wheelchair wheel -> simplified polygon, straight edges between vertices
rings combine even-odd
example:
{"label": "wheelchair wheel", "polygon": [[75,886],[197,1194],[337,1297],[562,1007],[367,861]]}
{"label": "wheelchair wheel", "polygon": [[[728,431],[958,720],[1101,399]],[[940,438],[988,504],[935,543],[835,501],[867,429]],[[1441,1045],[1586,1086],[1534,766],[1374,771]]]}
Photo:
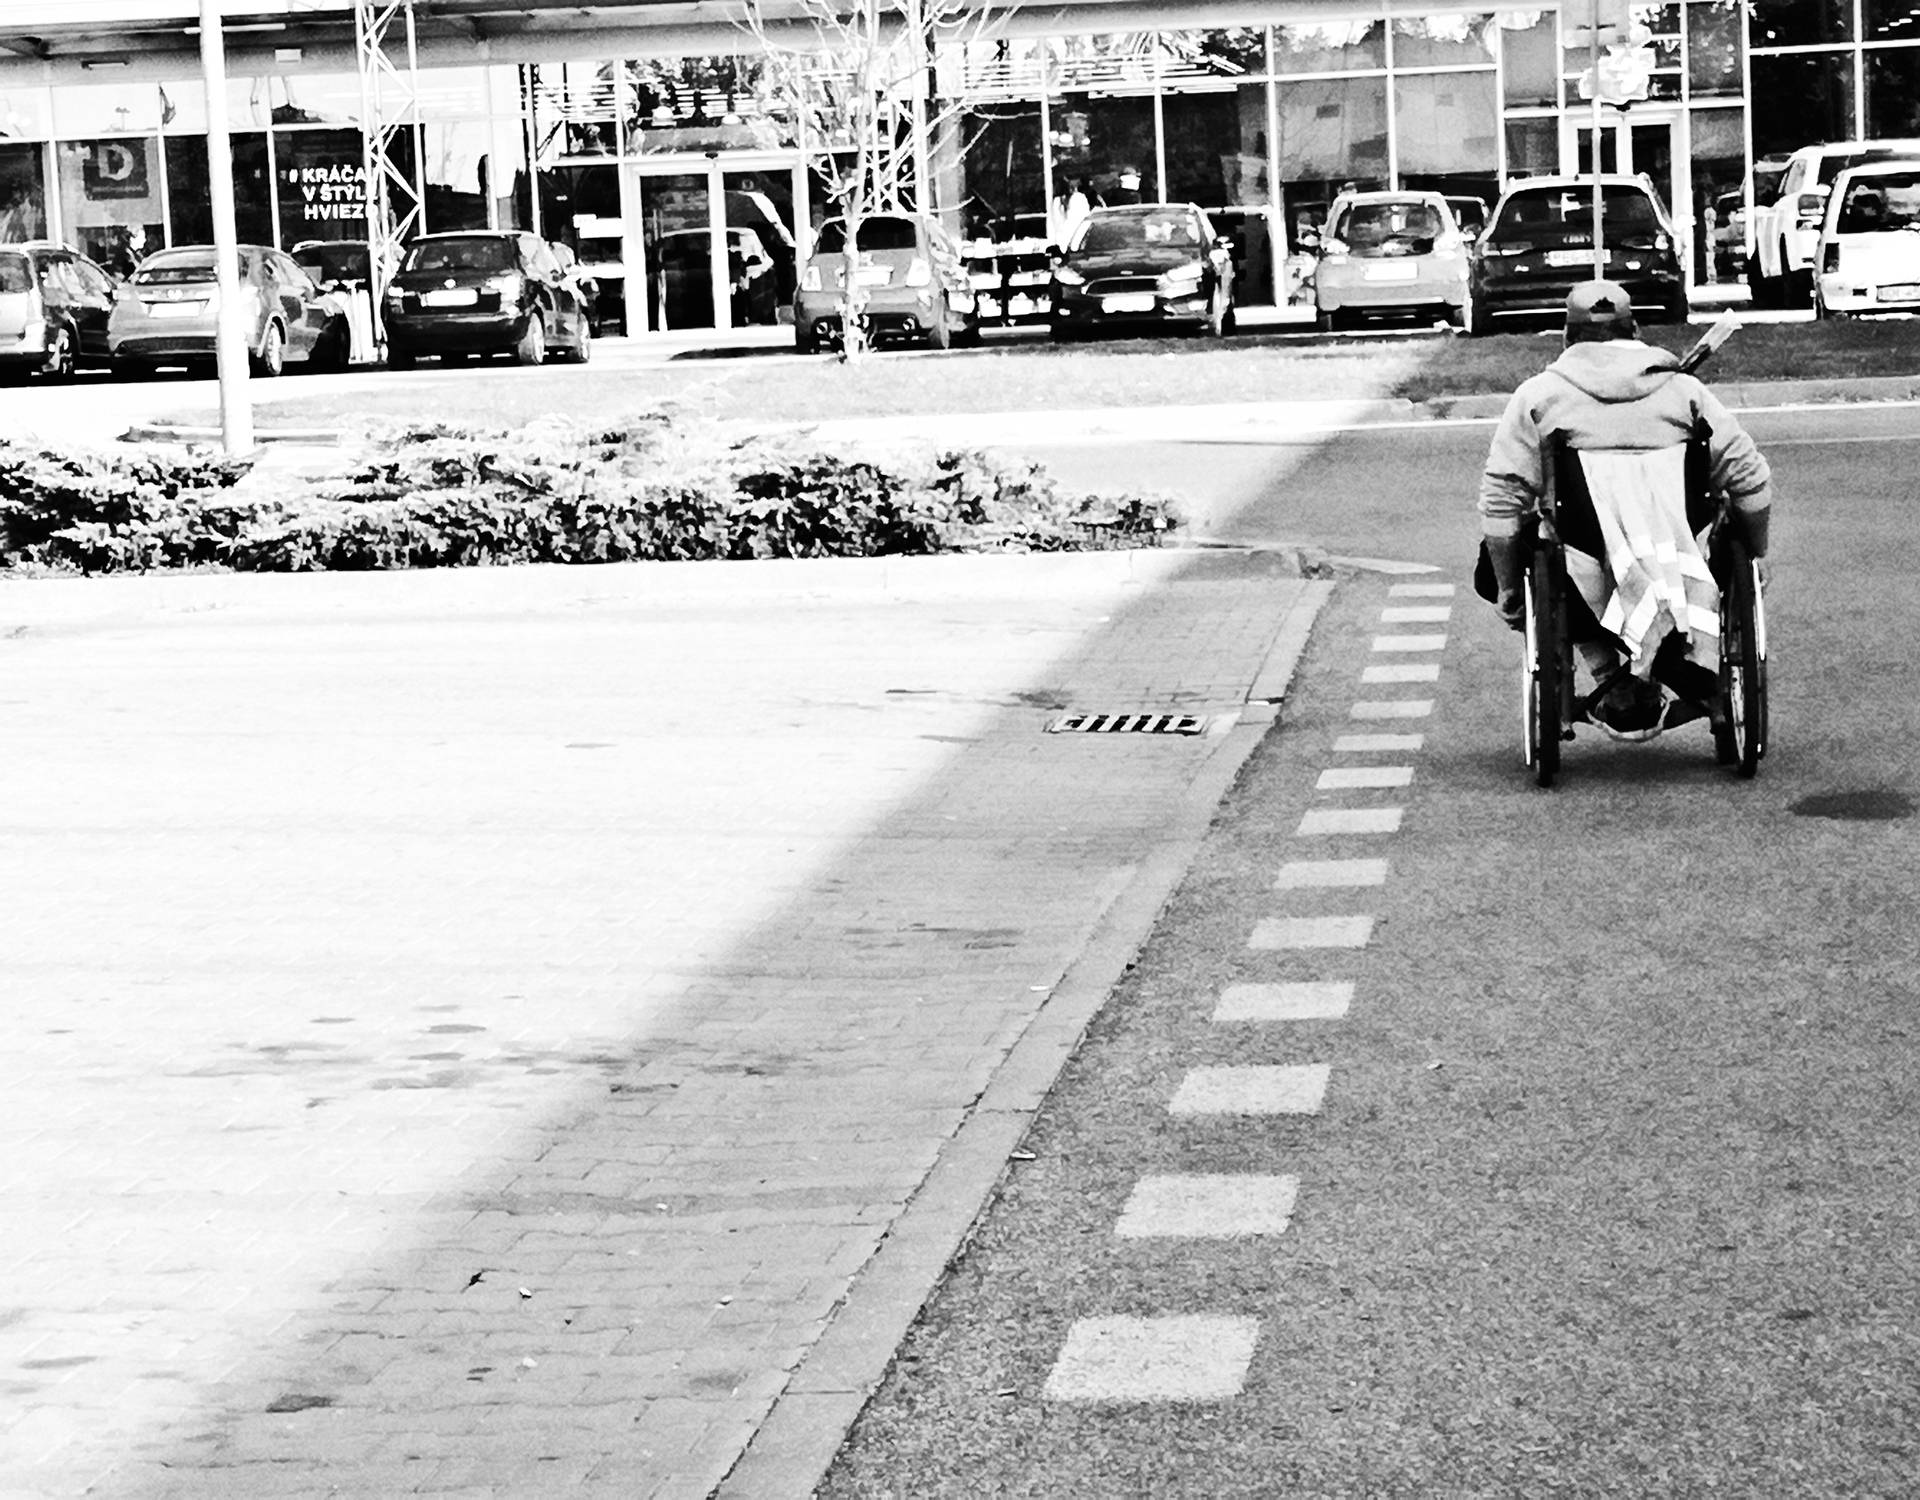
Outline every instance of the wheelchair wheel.
{"label": "wheelchair wheel", "polygon": [[1525,582],[1524,650],[1522,668],[1523,757],[1540,788],[1550,787],[1559,768],[1566,692],[1564,625],[1555,561],[1549,548],[1537,549]]}
{"label": "wheelchair wheel", "polygon": [[1728,540],[1726,577],[1721,592],[1721,680],[1723,723],[1714,733],[1718,761],[1734,767],[1741,777],[1753,778],[1766,749],[1768,722],[1764,609],[1752,558],[1745,544],[1735,539]]}

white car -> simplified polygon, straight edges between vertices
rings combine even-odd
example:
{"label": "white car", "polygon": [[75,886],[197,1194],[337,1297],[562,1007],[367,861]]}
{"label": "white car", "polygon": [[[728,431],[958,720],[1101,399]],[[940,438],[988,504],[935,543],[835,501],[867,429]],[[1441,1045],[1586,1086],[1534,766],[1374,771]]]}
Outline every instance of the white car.
{"label": "white car", "polygon": [[1840,173],[1829,196],[1818,244],[1814,302],[1816,316],[1920,311],[1920,161],[1859,166]]}
{"label": "white car", "polygon": [[1804,307],[1810,301],[1813,289],[1815,253],[1831,185],[1841,172],[1861,164],[1882,160],[1920,159],[1920,139],[1906,138],[1875,141],[1853,141],[1805,146],[1790,155],[1773,200],[1756,205],[1751,224],[1752,243],[1746,272],[1755,304],[1767,307]]}

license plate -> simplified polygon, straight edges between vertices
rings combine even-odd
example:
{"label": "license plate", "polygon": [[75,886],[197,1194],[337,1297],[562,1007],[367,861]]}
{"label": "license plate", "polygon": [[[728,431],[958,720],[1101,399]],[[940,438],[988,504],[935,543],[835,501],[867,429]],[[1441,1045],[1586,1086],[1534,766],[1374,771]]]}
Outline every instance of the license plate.
{"label": "license plate", "polygon": [[1556,267],[1568,267],[1593,263],[1593,251],[1589,249],[1558,249],[1548,251],[1546,257],[1547,264]]}
{"label": "license plate", "polygon": [[1370,266],[1365,269],[1362,279],[1368,282],[1409,282],[1417,279],[1417,267],[1411,263]]}
{"label": "license plate", "polygon": [[1920,284],[1894,284],[1880,287],[1878,293],[1880,300],[1894,302],[1911,302],[1920,301]]}
{"label": "license plate", "polygon": [[857,274],[858,284],[862,286],[885,286],[890,282],[892,271],[891,267],[882,265],[861,268]]}
{"label": "license plate", "polygon": [[183,318],[197,316],[203,313],[207,304],[203,301],[161,303],[148,305],[149,314],[155,318]]}
{"label": "license plate", "polygon": [[478,292],[467,288],[428,291],[422,294],[421,301],[424,306],[441,307],[474,306],[478,300]]}
{"label": "license plate", "polygon": [[1152,293],[1129,293],[1106,296],[1102,300],[1103,311],[1108,314],[1147,313],[1155,310],[1156,300]]}

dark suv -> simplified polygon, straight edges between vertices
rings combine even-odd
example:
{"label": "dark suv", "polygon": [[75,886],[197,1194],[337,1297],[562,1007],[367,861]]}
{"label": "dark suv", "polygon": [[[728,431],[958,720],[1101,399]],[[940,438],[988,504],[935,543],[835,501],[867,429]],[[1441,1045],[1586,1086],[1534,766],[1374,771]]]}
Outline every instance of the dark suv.
{"label": "dark suv", "polygon": [[[1477,247],[1471,272],[1468,329],[1473,334],[1491,333],[1496,317],[1508,315],[1558,315],[1572,286],[1595,279],[1593,181],[1591,177],[1553,177],[1518,180],[1504,192]],[[1674,224],[1649,181],[1642,176],[1609,176],[1602,178],[1602,238],[1605,255],[1604,278],[1625,286],[1639,315],[1648,322],[1684,322],[1689,310]]]}
{"label": "dark suv", "polygon": [[571,254],[525,231],[476,231],[428,235],[412,241],[384,295],[383,311],[390,369],[409,369],[419,357],[508,353],[521,365],[539,365],[555,350],[577,364],[591,357],[591,292],[573,264]]}
{"label": "dark suv", "polygon": [[0,245],[0,380],[36,373],[55,379],[69,378],[78,366],[110,364],[106,331],[113,302],[114,281],[99,265],[63,247],[44,241]]}

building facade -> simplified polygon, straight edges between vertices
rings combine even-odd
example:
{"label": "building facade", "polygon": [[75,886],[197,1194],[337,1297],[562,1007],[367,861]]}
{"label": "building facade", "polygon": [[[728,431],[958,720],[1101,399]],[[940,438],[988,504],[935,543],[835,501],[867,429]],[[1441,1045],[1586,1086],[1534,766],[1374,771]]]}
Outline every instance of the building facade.
{"label": "building facade", "polygon": [[[1131,4],[1012,14],[994,36],[934,59],[932,89],[956,102],[962,119],[936,152],[933,199],[954,227],[975,238],[1037,235],[1076,187],[1092,202],[1168,198],[1198,202],[1237,236],[1248,303],[1287,296],[1286,257],[1342,185],[1429,187],[1491,201],[1509,178],[1589,168],[1593,117],[1578,88],[1588,54],[1565,49],[1557,10],[1428,12],[1237,0],[1229,7],[1163,12]],[[700,33],[622,25],[528,45],[440,40],[420,53],[393,152],[428,230],[522,226],[571,246],[601,277],[607,331],[636,333],[765,317],[731,293],[742,262],[765,258],[789,291],[794,261],[828,204],[748,35],[724,24]],[[1654,70],[1648,98],[1603,115],[1602,165],[1648,174],[1676,213],[1696,285],[1737,274],[1736,211],[1767,185],[1766,163],[1813,140],[1920,135],[1920,9],[1899,0],[1670,0],[1633,9],[1651,37]],[[205,98],[192,56],[153,57],[134,47],[78,58],[16,45],[0,62],[0,240],[52,236],[121,272],[154,248],[210,239]],[[281,245],[364,236],[364,100],[350,49],[236,50],[226,102],[242,240]],[[13,14],[0,11],[0,40],[26,34]]]}

